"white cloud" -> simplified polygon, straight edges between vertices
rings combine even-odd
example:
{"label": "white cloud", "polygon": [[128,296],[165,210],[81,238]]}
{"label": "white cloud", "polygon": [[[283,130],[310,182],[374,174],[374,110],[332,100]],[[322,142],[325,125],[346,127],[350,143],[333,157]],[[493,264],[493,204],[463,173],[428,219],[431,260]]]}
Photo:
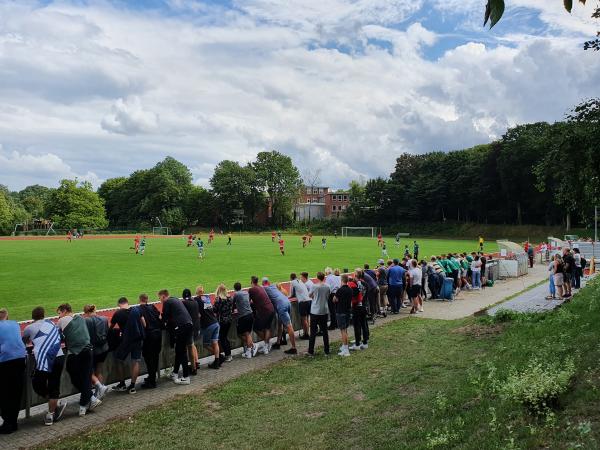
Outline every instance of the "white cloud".
{"label": "white cloud", "polygon": [[61,179],[77,179],[81,181],[89,181],[93,186],[98,187],[103,181],[93,172],[89,171],[84,174],[78,174],[56,154],[51,153],[37,154],[15,151],[6,151],[0,144],[0,180],[5,184],[14,189],[21,189],[30,184],[39,184],[51,186],[56,186]]}
{"label": "white cloud", "polygon": [[[565,111],[583,98],[596,95],[600,76],[600,57],[580,49],[583,33],[572,24],[557,32],[563,22],[577,19],[538,0],[528,14],[538,14],[547,26],[542,38],[531,35],[525,22],[516,28],[508,10],[505,27],[489,32],[480,28],[479,1],[340,0],[291,2],[280,0],[238,0],[232,10],[201,1],[171,0],[172,14],[117,8],[107,3],[71,3],[67,1],[39,7],[33,2],[0,2],[0,143],[18,153],[1,152],[0,182],[15,188],[41,181],[53,186],[64,175],[104,179],[151,166],[169,154],[191,167],[196,184],[207,185],[214,166],[224,158],[248,163],[259,150],[277,149],[290,155],[301,169],[322,166],[323,183],[343,188],[351,179],[389,174],[399,153],[454,149],[485,142],[502,134],[509,125],[531,121],[561,119]],[[426,26],[431,7],[458,25],[471,10],[478,21],[476,38],[448,45],[448,32]],[[37,174],[24,167],[37,164]],[[15,163],[25,157],[36,163]],[[440,45],[448,51],[430,53]]]}
{"label": "white cloud", "polygon": [[102,128],[109,132],[127,135],[132,135],[142,133],[147,133],[156,130],[158,126],[158,115],[150,111],[145,110],[142,106],[139,97],[134,96],[124,100],[120,98],[111,106],[111,113],[103,118],[101,124]]}

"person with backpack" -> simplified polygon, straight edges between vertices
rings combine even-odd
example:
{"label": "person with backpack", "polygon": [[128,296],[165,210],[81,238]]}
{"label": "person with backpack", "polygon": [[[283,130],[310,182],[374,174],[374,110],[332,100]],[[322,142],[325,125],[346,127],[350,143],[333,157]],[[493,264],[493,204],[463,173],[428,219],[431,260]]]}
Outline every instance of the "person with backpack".
{"label": "person with backpack", "polygon": [[228,294],[226,286],[222,283],[221,283],[216,290],[214,308],[219,324],[219,341],[220,353],[219,364],[232,361],[231,350],[231,344],[228,338],[229,331],[233,320],[234,301]]}
{"label": "person with backpack", "polygon": [[71,382],[76,389],[80,392],[79,405],[79,417],[85,416],[89,410],[90,411],[102,404],[102,401],[95,396],[91,386],[92,364],[92,347],[90,338],[85,319],[78,315],[74,315],[70,304],[66,303],[60,305],[57,309],[57,313],[59,318],[58,325],[62,333],[68,353],[66,361],[66,369],[70,377]]}
{"label": "person with backpack", "polygon": [[86,322],[92,346],[92,365],[93,371],[91,379],[92,385],[94,389],[96,397],[102,400],[109,388],[103,382],[102,368],[109,352],[108,337],[109,324],[107,318],[96,314],[96,306],[92,304],[84,305],[84,312],[83,316]]}
{"label": "person with backpack", "polygon": [[[113,389],[120,392],[136,393],[136,382],[139,375],[142,353],[143,341],[145,334],[145,323],[140,311],[139,307],[130,307],[127,298],[121,297],[118,301],[118,305],[119,309],[114,313],[110,323],[110,328],[114,328],[117,324],[121,333],[121,342],[115,351],[114,355],[116,362],[117,371],[120,381]],[[125,369],[124,364],[129,355],[131,361],[130,374],[131,379],[129,386],[126,386],[125,379]]]}
{"label": "person with backpack", "polygon": [[368,341],[370,336],[367,318],[367,309],[364,304],[365,298],[366,288],[362,283],[360,279],[362,274],[362,269],[358,268],[355,271],[355,277],[350,279],[349,280],[348,285],[352,290],[352,300],[351,300],[353,324],[355,337],[355,343],[349,347],[349,350],[363,350],[368,348]]}
{"label": "person with backpack", "polygon": [[159,357],[162,346],[162,331],[164,327],[160,317],[160,313],[154,304],[148,304],[148,295],[144,293],[139,295],[139,305],[140,311],[145,323],[145,337],[142,348],[142,355],[146,364],[148,374],[141,386],[142,389],[151,389],[156,388],[156,381],[159,370]]}

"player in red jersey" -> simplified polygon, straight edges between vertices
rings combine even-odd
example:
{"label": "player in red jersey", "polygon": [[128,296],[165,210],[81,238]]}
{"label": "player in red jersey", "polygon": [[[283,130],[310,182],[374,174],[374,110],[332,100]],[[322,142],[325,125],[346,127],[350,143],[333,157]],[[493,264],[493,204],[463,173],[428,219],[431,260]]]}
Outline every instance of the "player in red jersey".
{"label": "player in red jersey", "polygon": [[209,231],[209,236],[208,243],[211,243],[214,239],[214,233],[215,235],[214,229],[211,229],[210,233]]}
{"label": "player in red jersey", "polygon": [[312,242],[312,238],[313,236],[311,232],[309,232],[308,235],[308,243],[311,244]]}
{"label": "player in red jersey", "polygon": [[187,238],[187,247],[188,247],[192,246],[193,242],[193,238],[194,238],[193,234],[189,234]]}
{"label": "player in red jersey", "polygon": [[281,253],[284,257],[285,254],[284,245],[284,241],[281,237],[278,242],[279,244],[279,249]]}
{"label": "player in red jersey", "polygon": [[271,234],[272,242],[275,242],[276,234],[275,230],[274,232],[273,230]]}
{"label": "player in red jersey", "polygon": [[307,243],[307,240],[308,238],[306,234],[302,236],[302,247],[305,248]]}
{"label": "player in red jersey", "polygon": [[377,236],[378,246],[382,246],[383,245],[383,241],[381,232],[379,232]]}
{"label": "player in red jersey", "polygon": [[140,241],[140,237],[141,236],[137,235],[136,236],[134,239],[134,249],[136,254],[140,253],[139,252]]}
{"label": "player in red jersey", "polygon": [[73,238],[72,232],[70,229],[67,234],[67,240],[68,242],[72,242],[72,236]]}

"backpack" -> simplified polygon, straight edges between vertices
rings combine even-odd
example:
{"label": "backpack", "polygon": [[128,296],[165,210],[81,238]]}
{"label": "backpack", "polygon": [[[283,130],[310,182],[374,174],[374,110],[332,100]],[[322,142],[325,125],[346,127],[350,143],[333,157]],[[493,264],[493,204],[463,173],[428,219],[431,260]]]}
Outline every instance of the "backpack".
{"label": "backpack", "polygon": [[104,320],[96,316],[92,316],[90,321],[91,325],[90,334],[90,340],[92,345],[94,349],[99,349],[105,346],[107,342],[108,327]]}
{"label": "backpack", "polygon": [[587,265],[587,260],[582,256],[580,260],[581,268],[582,272],[584,270]]}

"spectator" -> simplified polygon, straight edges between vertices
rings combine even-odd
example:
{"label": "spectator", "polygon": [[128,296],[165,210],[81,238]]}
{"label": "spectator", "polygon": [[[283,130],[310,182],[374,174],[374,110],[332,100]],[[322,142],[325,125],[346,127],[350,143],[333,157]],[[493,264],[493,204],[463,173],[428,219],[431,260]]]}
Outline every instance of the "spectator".
{"label": "spectator", "polygon": [[311,306],[311,299],[307,288],[303,280],[298,280],[296,273],[290,273],[291,287],[291,291],[290,296],[296,299],[298,306],[299,314],[301,318],[303,333],[300,337],[301,340],[309,340],[309,333],[308,329],[309,325],[309,318]]}
{"label": "spectator", "polygon": [[554,261],[552,261],[548,264],[549,278],[549,295],[545,298],[548,300],[552,300],[556,298],[556,287],[554,283],[554,274],[555,266]]}
{"label": "spectator", "polygon": [[73,385],[80,393],[79,406],[79,416],[84,416],[88,411],[92,410],[101,405],[102,401],[93,394],[91,383],[92,367],[92,347],[90,338],[85,319],[80,316],[74,316],[71,305],[67,303],[60,305],[57,310],[59,319],[58,325],[63,335],[68,354],[66,361],[66,369]]}
{"label": "spectator", "polygon": [[[119,309],[113,314],[110,324],[111,329],[118,325],[121,333],[121,343],[114,353],[117,371],[120,381],[113,389],[114,390],[123,392],[127,391],[131,394],[136,394],[136,382],[139,375],[142,352],[143,341],[145,332],[145,325],[140,311],[138,307],[131,308],[126,297],[121,297],[118,301],[118,305]],[[126,386],[125,379],[125,361],[129,355],[131,362],[130,373],[131,379],[129,387]]]}
{"label": "spectator", "polygon": [[471,264],[472,280],[473,287],[476,291],[477,290],[481,289],[481,268],[482,264],[479,256],[477,254]]}
{"label": "spectator", "polygon": [[392,308],[392,314],[398,314],[401,304],[404,286],[405,270],[400,265],[398,259],[393,259],[393,265],[388,270],[387,276],[388,286],[388,298]]}
{"label": "spectator", "polygon": [[426,287],[426,283],[428,280],[428,275],[429,271],[433,272],[432,268],[428,266],[427,262],[423,260],[422,259],[419,263],[422,272],[421,293],[420,291],[421,299],[426,301],[427,297]]}
{"label": "spectator", "polygon": [[563,250],[564,276],[564,293],[563,297],[567,298],[571,297],[572,293],[572,283],[573,277],[575,270],[575,261],[571,251],[568,247]]}
{"label": "spectator", "polygon": [[377,309],[378,293],[376,280],[370,275],[370,273],[365,270],[360,270],[359,268],[359,272],[355,272],[355,274],[360,280],[364,285],[366,289],[364,304],[367,313],[367,317],[370,317],[374,324],[375,321],[375,317]]}
{"label": "spectator", "polygon": [[252,275],[251,280],[251,286],[248,291],[250,299],[254,308],[255,313],[254,330],[259,337],[263,342],[261,350],[263,354],[267,355],[271,349],[270,341],[271,335],[271,326],[275,314],[273,305],[263,287],[258,285],[258,277]]}
{"label": "spectator", "polygon": [[329,330],[333,330],[337,328],[337,319],[336,314],[335,305],[333,301],[333,297],[338,288],[340,287],[341,283],[339,273],[339,269],[337,274],[334,274],[333,270],[329,266],[325,270],[325,282],[329,287],[331,292],[328,302],[330,321]]}
{"label": "spectator", "polygon": [[333,300],[336,303],[337,319],[338,326],[340,330],[342,341],[342,345],[338,354],[340,356],[350,356],[348,334],[347,329],[350,323],[351,317],[351,312],[352,290],[348,285],[348,274],[341,275],[341,287],[337,290]]}
{"label": "spectator", "polygon": [[195,299],[199,308],[200,324],[203,346],[212,353],[214,357],[214,361],[208,365],[209,368],[214,369],[220,369],[219,338],[219,324],[214,311],[209,297],[204,294],[204,287],[201,285],[196,288],[196,295]]}
{"label": "spectator", "polygon": [[19,326],[17,322],[8,320],[8,313],[6,309],[0,309],[0,360],[0,400],[0,413],[4,423],[0,427],[0,434],[10,434],[18,430],[17,420],[20,407],[25,377],[26,357],[26,350],[22,340]]}
{"label": "spectator", "polygon": [[412,259],[410,262],[409,277],[410,283],[409,294],[412,304],[410,314],[415,314],[418,312],[423,312],[422,302],[420,295],[421,291],[422,273],[421,269],[418,266],[417,259]]}
{"label": "spectator", "polygon": [[107,357],[109,350],[108,340],[109,324],[107,317],[97,315],[95,305],[84,305],[84,312],[83,316],[85,320],[92,346],[92,375],[91,380],[94,391],[94,395],[102,401],[108,389],[103,383],[102,369]]}
{"label": "spectator", "polygon": [[282,344],[282,336],[286,330],[290,337],[290,340],[292,347],[284,352],[287,354],[297,354],[297,351],[295,343],[295,336],[293,327],[291,323],[291,305],[286,293],[282,292],[281,286],[272,286],[267,278],[265,277],[262,284],[277,313],[278,319],[278,325],[277,342],[271,347],[274,349],[279,349]]}
{"label": "spectator", "polygon": [[[368,348],[368,342],[370,335],[367,319],[367,310],[364,304],[364,293],[366,289],[358,278],[354,278],[349,280],[348,286],[350,287],[353,293],[351,302],[353,323],[355,339],[355,343],[349,347],[349,350],[366,349]],[[355,273],[360,273],[361,269],[356,269]]]}
{"label": "spectator", "polygon": [[378,310],[378,304],[379,294],[378,289],[377,276],[375,271],[371,269],[369,264],[364,264],[364,268],[362,272],[363,276],[362,280],[364,282],[367,289],[367,298],[368,300],[366,305],[367,309],[367,312],[374,324],[375,320]]}
{"label": "spectator", "polygon": [[563,298],[564,268],[564,264],[560,255],[556,254],[554,257],[554,268],[553,272],[554,284],[559,298]]}
{"label": "spectator", "polygon": [[234,285],[234,294],[233,299],[237,313],[237,334],[241,337],[244,347],[242,357],[249,358],[255,357],[259,346],[253,343],[252,334],[254,319],[252,311],[248,292],[242,290],[241,283],[237,282]]}
{"label": "spectator", "polygon": [[219,338],[220,356],[219,360],[220,364],[232,361],[231,350],[231,345],[228,336],[231,325],[234,306],[233,300],[228,294],[226,286],[221,283],[217,288],[215,298],[214,308],[219,324]]}
{"label": "spectator", "polygon": [[[190,372],[188,364],[187,349],[188,342],[193,338],[193,328],[192,319],[187,310],[181,301],[175,297],[170,296],[168,290],[164,289],[158,292],[158,296],[163,306],[162,313],[162,320],[165,325],[173,330],[175,347],[175,354],[174,369],[172,377],[174,382],[181,385],[189,385],[190,381],[189,376]],[[178,377],[179,367],[181,366],[182,370],[182,377]]]}
{"label": "spectator", "polygon": [[193,331],[192,338],[188,343],[187,347],[188,357],[190,364],[190,374],[193,376],[197,375],[197,371],[199,367],[199,362],[198,351],[195,342],[198,339],[200,330],[200,322],[199,303],[193,299],[190,290],[186,288],[182,293],[182,301],[192,320]]}
{"label": "spectator", "polygon": [[312,298],[310,324],[310,333],[309,348],[306,355],[312,357],[314,353],[315,344],[318,328],[323,332],[324,352],[328,356],[330,352],[329,343],[329,338],[327,326],[327,318],[329,313],[328,306],[328,301],[330,294],[330,289],[328,285],[324,283],[325,277],[324,272],[317,272],[317,281],[310,295]]}
{"label": "spectator", "polygon": [[573,251],[574,266],[573,277],[573,288],[577,289],[581,289],[581,278],[583,275],[582,261],[582,257],[579,248],[574,248]]}
{"label": "spectator", "polygon": [[527,253],[529,260],[529,267],[532,268],[533,268],[534,262],[534,250],[533,246],[528,244]]}
{"label": "spectator", "polygon": [[156,381],[159,370],[159,357],[162,346],[162,331],[164,326],[160,318],[160,313],[154,305],[148,303],[148,295],[144,293],[139,295],[139,307],[146,326],[145,333],[145,337],[142,349],[142,354],[146,363],[148,375],[141,387],[144,389],[151,389],[156,388]]}
{"label": "spectator", "polygon": [[378,291],[379,309],[379,315],[382,317],[387,317],[386,311],[389,304],[387,294],[388,290],[387,271],[383,262],[383,260],[380,260],[380,264],[376,272],[377,276]]}
{"label": "spectator", "polygon": [[32,379],[33,390],[40,396],[48,400],[48,411],[45,416],[44,424],[50,426],[61,418],[67,403],[59,403],[60,393],[60,380],[64,363],[64,357],[61,348],[60,332],[53,322],[45,319],[45,310],[41,306],[33,309],[32,314],[33,323],[29,324],[24,330],[23,337],[24,344],[33,345],[33,352],[35,359],[35,368]]}

